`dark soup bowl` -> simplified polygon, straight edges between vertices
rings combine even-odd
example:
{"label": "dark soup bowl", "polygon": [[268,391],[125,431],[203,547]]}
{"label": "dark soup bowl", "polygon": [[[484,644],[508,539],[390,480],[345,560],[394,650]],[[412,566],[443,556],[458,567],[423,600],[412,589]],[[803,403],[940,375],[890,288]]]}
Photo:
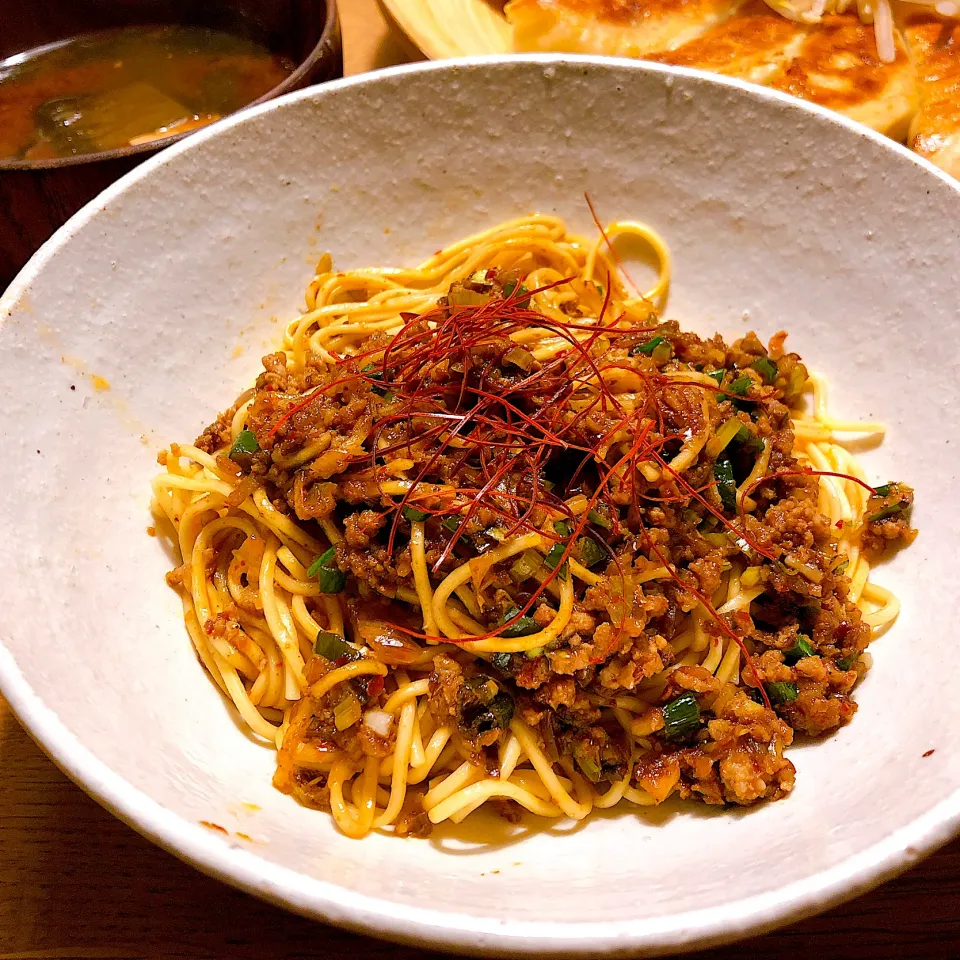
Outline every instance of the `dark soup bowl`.
{"label": "dark soup bowl", "polygon": [[343,76],[342,46],[335,0],[85,0],[35,0],[28,4],[0,0],[0,169],[0,290],[4,289],[37,248],[79,208],[117,178],[159,150],[232,112],[299,88]]}

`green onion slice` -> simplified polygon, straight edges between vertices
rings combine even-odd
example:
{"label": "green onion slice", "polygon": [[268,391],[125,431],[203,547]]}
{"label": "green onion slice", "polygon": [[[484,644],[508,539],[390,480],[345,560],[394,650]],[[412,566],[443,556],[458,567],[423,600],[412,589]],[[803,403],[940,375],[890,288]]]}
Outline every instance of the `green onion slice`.
{"label": "green onion slice", "polygon": [[771,384],[775,381],[778,371],[777,364],[767,357],[761,357],[750,364],[751,368],[760,374],[765,383]]}
{"label": "green onion slice", "polygon": [[588,510],[588,520],[598,526],[608,530],[612,529],[612,525],[611,521],[594,509]]}
{"label": "green onion slice", "polygon": [[891,483],[889,482],[873,489],[873,496],[881,497],[885,497],[889,495],[891,491]]}
{"label": "green onion slice", "polygon": [[521,347],[516,346],[509,349],[503,356],[503,362],[515,366],[525,373],[529,372],[533,367],[536,361],[532,354],[528,351]]}
{"label": "green onion slice", "polygon": [[700,726],[700,711],[695,695],[691,692],[686,692],[664,705],[661,709],[662,716],[664,721],[664,736],[668,739],[682,739]]}
{"label": "green onion slice", "polygon": [[735,395],[741,397],[745,396],[753,381],[747,376],[743,375],[738,377],[729,385],[728,390]]}
{"label": "green onion slice", "polygon": [[725,457],[716,461],[714,467],[714,476],[717,481],[718,491],[723,506],[726,510],[735,511],[737,506],[736,497],[736,484],[734,478],[732,461]]}
{"label": "green onion slice", "polygon": [[251,455],[261,450],[255,435],[251,430],[244,428],[237,435],[233,442],[228,455],[231,460],[235,460],[238,456]]}
{"label": "green onion slice", "polygon": [[645,355],[650,356],[658,346],[666,342],[664,337],[658,335],[644,343],[634,346],[630,351],[630,356]]}
{"label": "green onion slice", "polygon": [[545,557],[544,562],[551,570],[556,568],[563,557],[565,550],[565,544],[558,543],[552,546],[550,550]]}
{"label": "green onion slice", "polygon": [[602,771],[594,758],[584,751],[582,751],[574,755],[578,765],[588,779],[593,783],[597,783],[600,779]]}
{"label": "green onion slice", "polygon": [[869,522],[873,522],[887,519],[892,517],[901,512],[903,508],[901,503],[897,503],[883,508],[867,518]]}
{"label": "green onion slice", "polygon": [[344,656],[353,656],[357,651],[338,635],[327,631],[319,631],[314,644],[314,653],[324,657],[332,662],[334,662]]}
{"label": "green onion slice", "polygon": [[815,656],[815,651],[807,636],[799,634],[795,643],[792,647],[785,651],[785,658],[787,662],[792,664],[805,657]]}
{"label": "green onion slice", "polygon": [[543,561],[541,556],[536,550],[525,550],[514,562],[510,568],[510,575],[518,583],[524,581],[534,574],[537,569],[541,566]]}
{"label": "green onion slice", "polygon": [[321,593],[332,594],[342,592],[346,584],[346,574],[339,569],[335,564],[336,549],[332,545],[327,551],[315,560],[308,570],[308,576],[318,576]]}
{"label": "green onion slice", "polygon": [[[504,638],[516,638],[531,635],[540,631],[542,629],[531,616],[523,616],[511,623],[501,631],[500,636]],[[512,608],[503,618],[501,623],[507,623],[517,617],[519,613],[519,608]]]}
{"label": "green onion slice", "polygon": [[601,546],[592,538],[582,537],[577,542],[580,562],[586,567],[591,567],[602,561],[606,555]]}
{"label": "green onion slice", "polygon": [[[503,286],[504,297],[509,298],[516,291],[518,296],[522,296],[529,293],[528,288],[522,283],[518,283],[514,280],[508,280]],[[530,305],[530,299],[528,296],[526,299],[520,300],[515,305],[520,309],[528,309]]]}
{"label": "green onion slice", "polygon": [[337,704],[334,708],[334,722],[337,730],[342,731],[352,726],[360,720],[362,715],[362,710],[358,697],[352,692],[348,692]]}
{"label": "green onion slice", "polygon": [[503,690],[495,695],[487,706],[489,710],[493,715],[500,730],[506,730],[513,718],[514,712],[514,702],[511,696]]}
{"label": "green onion slice", "polygon": [[791,682],[770,682],[765,684],[766,691],[771,702],[775,704],[784,704],[797,699],[798,695],[798,688],[796,684]]}
{"label": "green onion slice", "polygon": [[736,442],[741,444],[748,449],[759,453],[763,451],[764,447],[764,441],[758,436],[751,433],[749,429],[745,424],[742,423],[734,438]]}
{"label": "green onion slice", "polygon": [[406,506],[401,513],[404,517],[412,522],[420,522],[424,521],[428,518],[428,514],[410,506]]}

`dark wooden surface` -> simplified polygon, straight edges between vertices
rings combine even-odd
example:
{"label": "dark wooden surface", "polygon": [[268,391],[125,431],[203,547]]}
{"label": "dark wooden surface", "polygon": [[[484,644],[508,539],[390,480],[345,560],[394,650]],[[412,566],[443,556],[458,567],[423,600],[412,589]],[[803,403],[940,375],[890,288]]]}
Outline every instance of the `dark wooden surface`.
{"label": "dark wooden surface", "polygon": [[[360,960],[389,955],[395,960],[436,960],[439,954],[387,945],[292,916],[209,879],[146,842],[71,784],[26,736],[0,696],[0,960],[155,958],[242,958]],[[960,839],[906,875],[853,902],[783,930],[734,946],[698,954],[705,960],[946,960],[960,957]],[[374,0],[340,0],[347,74],[401,61],[410,55],[409,46],[389,31]]]}

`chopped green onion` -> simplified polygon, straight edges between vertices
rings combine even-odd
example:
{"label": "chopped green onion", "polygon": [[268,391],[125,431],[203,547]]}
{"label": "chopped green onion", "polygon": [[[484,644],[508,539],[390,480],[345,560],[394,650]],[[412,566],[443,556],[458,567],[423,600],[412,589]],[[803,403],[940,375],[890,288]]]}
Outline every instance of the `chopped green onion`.
{"label": "chopped green onion", "polygon": [[777,704],[784,704],[797,699],[798,695],[798,688],[796,684],[791,682],[770,682],[765,684],[766,691],[772,703]]}
{"label": "chopped green onion", "polygon": [[[387,390],[382,393],[382,399],[387,403],[391,403],[396,399],[395,394],[391,391]],[[374,392],[379,392],[378,390]]]}
{"label": "chopped green onion", "polygon": [[592,509],[588,511],[588,520],[600,527],[608,530],[612,529],[612,522],[595,510]]}
{"label": "chopped green onion", "polygon": [[807,636],[799,634],[794,645],[786,651],[784,655],[787,662],[792,664],[803,658],[815,655],[815,651]]}
{"label": "chopped green onion", "polygon": [[798,363],[790,373],[788,380],[787,387],[784,393],[784,401],[789,405],[793,401],[798,399],[803,390],[808,378],[808,372],[803,364]]}
{"label": "chopped green onion", "polygon": [[587,537],[582,537],[577,542],[580,562],[586,567],[591,567],[602,561],[606,555],[601,546],[592,539]]}
{"label": "chopped green onion", "polygon": [[517,346],[507,351],[504,355],[503,362],[517,367],[525,373],[530,371],[535,363],[535,359],[531,353],[521,347]]}
{"label": "chopped green onion", "polygon": [[577,758],[578,765],[584,774],[592,783],[596,783],[600,780],[601,770],[592,757],[586,755]]}
{"label": "chopped green onion", "polygon": [[479,306],[488,303],[491,299],[490,293],[477,291],[469,288],[460,282],[455,282],[451,286],[447,296],[448,303],[453,306]]}
{"label": "chopped green onion", "polygon": [[664,725],[664,736],[671,740],[680,739],[697,729],[700,723],[700,711],[695,695],[691,692],[686,692],[664,705],[661,709]]}
{"label": "chopped green onion", "polygon": [[507,729],[512,721],[514,713],[514,702],[512,698],[508,693],[501,691],[488,703],[488,708],[496,720],[497,726],[502,730]]}
{"label": "chopped green onion", "polygon": [[850,670],[859,657],[855,654],[842,658],[836,662],[836,666],[841,670],[846,671]]}
{"label": "chopped green onion", "polygon": [[873,522],[887,519],[901,512],[903,508],[902,504],[898,503],[883,508],[867,518],[869,522]]}
{"label": "chopped green onion", "polygon": [[[530,292],[523,283],[517,284],[517,281],[509,280],[503,286],[504,297],[509,298],[515,291],[521,296]],[[515,305],[520,309],[528,309],[530,305],[530,299],[528,296],[526,299],[518,301]]]}
{"label": "chopped green onion", "polygon": [[716,461],[714,467],[714,475],[717,481],[717,486],[723,507],[731,512],[737,508],[736,493],[736,486],[731,459],[725,457]]}
{"label": "chopped green onion", "polygon": [[562,520],[553,522],[553,530],[560,536],[570,536],[573,530],[572,524]]}
{"label": "chopped green onion", "polygon": [[635,346],[630,351],[630,356],[645,355],[650,356],[658,346],[666,342],[664,337],[658,335],[646,342]]}
{"label": "chopped green onion", "polygon": [[334,708],[334,720],[337,731],[342,731],[349,728],[361,719],[362,709],[358,698],[354,693],[348,692]]}
{"label": "chopped green onion", "polygon": [[673,355],[673,347],[670,341],[664,341],[655,348],[652,355],[653,360],[658,363],[664,363],[670,360]]}
{"label": "chopped green onion", "polygon": [[722,384],[722,382],[726,373],[726,369],[719,369],[712,371],[707,371],[707,375],[715,379],[718,386]]}
{"label": "chopped green onion", "polygon": [[511,654],[504,652],[497,652],[491,658],[490,663],[496,668],[504,671],[508,671],[511,663]]}
{"label": "chopped green onion", "polygon": [[533,550],[526,550],[514,562],[511,566],[510,571],[511,577],[518,583],[524,581],[534,574],[543,562],[540,554]]}
{"label": "chopped green onion", "polygon": [[728,387],[729,391],[735,395],[741,397],[745,396],[753,381],[747,375],[742,375],[734,380]]}
{"label": "chopped green onion", "polygon": [[543,655],[544,649],[542,646],[540,646],[527,650],[524,655],[529,659],[536,659]]}
{"label": "chopped green onion", "polygon": [[459,517],[453,516],[452,515],[444,518],[441,522],[441,526],[450,532],[455,533],[458,531],[461,525],[461,521]]}
{"label": "chopped green onion", "polygon": [[848,568],[850,563],[849,558],[845,558],[834,568],[833,573],[836,575],[840,575],[844,573]]}
{"label": "chopped green onion", "polygon": [[313,562],[308,571],[308,576],[318,576],[321,593],[332,594],[342,592],[346,584],[346,575],[334,563],[336,548],[332,546]]}
{"label": "chopped green onion", "polygon": [[891,491],[891,483],[888,482],[873,489],[873,496],[881,497],[885,497],[889,495]]}
{"label": "chopped green onion", "polygon": [[718,457],[735,438],[739,437],[741,431],[746,428],[735,416],[724,422],[719,428],[714,435],[707,443],[705,449],[708,456]]}
{"label": "chopped green onion", "polygon": [[[514,705],[512,697],[504,691],[499,691],[488,699],[483,695],[479,703],[474,703],[461,713],[461,723],[477,733],[481,733],[496,729],[507,729],[514,715]],[[496,685],[490,680],[490,685],[496,690]]]}
{"label": "chopped green onion", "polygon": [[[371,363],[361,369],[361,373],[367,374],[368,379],[376,381],[382,381],[383,377],[383,372],[377,369],[375,364]],[[394,394],[390,391],[374,386],[371,388],[373,393],[382,398],[387,402],[392,402],[394,398]]]}
{"label": "chopped green onion", "polygon": [[777,364],[767,357],[760,357],[750,365],[752,369],[759,373],[765,382],[771,384],[775,381],[778,373]]}
{"label": "chopped green onion", "polygon": [[551,569],[555,569],[563,557],[566,548],[565,544],[558,543],[553,545],[544,559],[544,563]]}
{"label": "chopped green onion", "polygon": [[600,780],[602,772],[598,759],[596,746],[591,752],[589,744],[581,741],[574,750],[574,758],[584,774],[592,783],[596,783]]}
{"label": "chopped green onion", "polygon": [[342,657],[354,655],[357,651],[338,635],[327,631],[319,631],[314,646],[314,653],[324,657],[332,662],[334,662]]}
{"label": "chopped green onion", "polygon": [[735,441],[756,452],[762,452],[764,448],[764,441],[759,437],[751,433],[749,429],[745,424],[741,424],[740,428],[734,438]]}
{"label": "chopped green onion", "polygon": [[491,677],[481,674],[465,678],[465,687],[474,697],[484,704],[488,704],[497,693],[499,688],[496,682]]}
{"label": "chopped green onion", "polygon": [[412,522],[423,522],[428,518],[428,514],[409,506],[405,506],[402,512],[403,517]]}
{"label": "chopped green onion", "polygon": [[[532,635],[542,630],[540,626],[531,616],[523,616],[511,623],[501,631],[500,636],[504,638],[515,638]],[[507,623],[517,617],[519,612],[518,608],[512,608],[503,618],[501,623]]]}
{"label": "chopped green onion", "polygon": [[231,447],[228,455],[231,460],[235,460],[237,457],[255,454],[261,449],[255,435],[251,430],[245,428],[237,434]]}
{"label": "chopped green onion", "polygon": [[701,534],[702,538],[716,548],[725,549],[730,545],[726,532],[719,532],[706,532]]}

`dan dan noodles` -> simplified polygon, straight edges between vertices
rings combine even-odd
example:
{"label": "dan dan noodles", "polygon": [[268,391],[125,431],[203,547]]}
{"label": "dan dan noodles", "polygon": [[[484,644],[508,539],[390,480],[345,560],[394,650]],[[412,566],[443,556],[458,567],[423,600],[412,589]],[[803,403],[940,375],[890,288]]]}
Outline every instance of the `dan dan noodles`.
{"label": "dan dan noodles", "polygon": [[[828,411],[826,386],[777,335],[766,346],[752,333],[734,341],[701,338],[660,317],[669,284],[669,253],[657,233],[635,221],[614,221],[591,240],[571,233],[558,217],[535,215],[502,224],[446,248],[417,267],[335,270],[325,255],[307,292],[307,311],[287,326],[281,349],[263,359],[263,373],[190,445],[174,444],[159,457],[165,469],[154,481],[155,509],[182,558],[167,579],[182,594],[186,625],[202,663],[253,733],[277,749],[276,787],[309,806],[328,811],[352,838],[383,829],[415,836],[488,805],[508,817],[586,818],[596,808],[657,805],[672,796],[712,804],[749,804],[783,798],[794,788],[795,768],[785,753],[797,733],[816,737],[849,722],[857,709],[851,693],[870,666],[869,645],[898,614],[897,598],[869,578],[877,556],[910,540],[911,489],[896,481],[873,485],[844,444],[844,438],[882,432],[881,424],[838,420]],[[614,253],[624,240],[648,245],[660,268],[652,290],[635,290]]]}

